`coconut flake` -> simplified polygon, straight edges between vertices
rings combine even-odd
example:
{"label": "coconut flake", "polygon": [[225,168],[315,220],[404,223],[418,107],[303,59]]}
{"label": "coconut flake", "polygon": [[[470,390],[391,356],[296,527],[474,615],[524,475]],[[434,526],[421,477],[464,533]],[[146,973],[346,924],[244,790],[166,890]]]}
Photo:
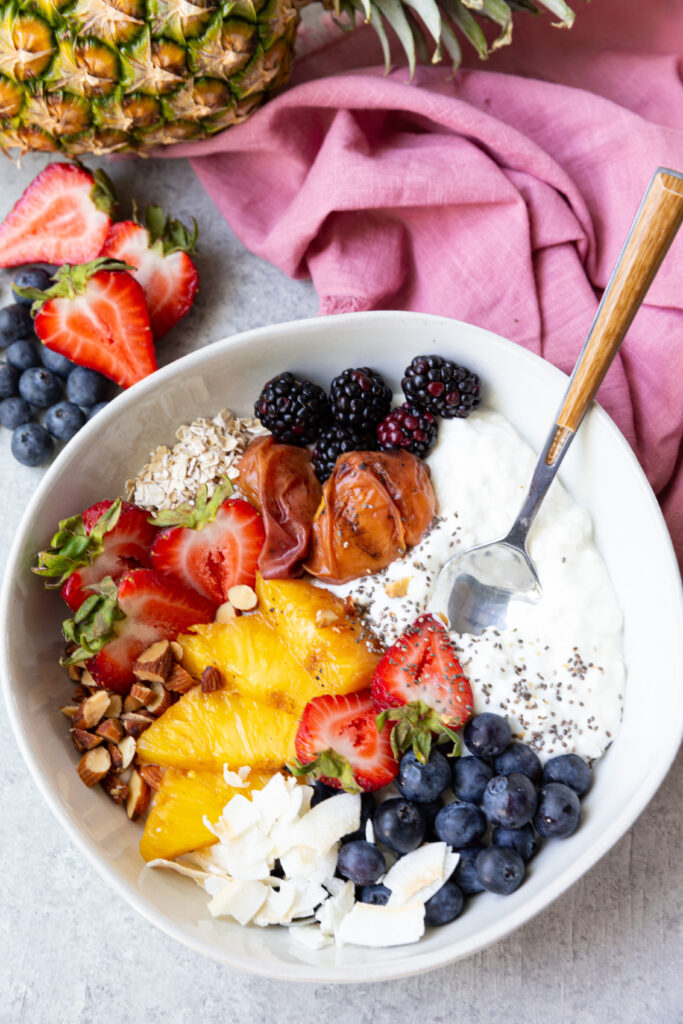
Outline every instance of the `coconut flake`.
{"label": "coconut flake", "polygon": [[413,943],[419,940],[424,933],[424,904],[420,901],[414,900],[399,907],[373,905],[360,902],[355,903],[349,913],[345,915],[338,928],[335,938],[338,945],[349,943],[369,947],[387,947]]}
{"label": "coconut flake", "polygon": [[392,891],[387,905],[394,908],[400,907],[414,900],[424,903],[436,893],[451,875],[459,860],[459,854],[452,851],[444,841],[426,844],[396,861],[386,874],[383,883]]}

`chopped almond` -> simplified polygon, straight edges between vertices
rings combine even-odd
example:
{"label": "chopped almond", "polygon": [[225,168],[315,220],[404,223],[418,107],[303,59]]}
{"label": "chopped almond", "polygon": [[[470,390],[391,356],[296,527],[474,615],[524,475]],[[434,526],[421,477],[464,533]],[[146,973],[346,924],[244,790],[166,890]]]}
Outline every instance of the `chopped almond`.
{"label": "chopped almond", "polygon": [[94,693],[82,702],[73,718],[73,723],[76,728],[83,729],[92,729],[102,718],[109,705],[109,697],[106,691],[100,690]]}
{"label": "chopped almond", "polygon": [[139,655],[133,666],[133,673],[137,679],[152,682],[164,682],[168,676],[171,670],[173,658],[169,639],[164,639],[154,643]]}
{"label": "chopped almond", "polygon": [[171,641],[170,645],[172,656],[175,661],[181,661],[184,653],[182,645],[176,641]]}
{"label": "chopped almond", "polygon": [[70,718],[74,717],[78,710],[78,705],[68,705],[64,706],[61,706],[59,710],[66,716]]}
{"label": "chopped almond", "polygon": [[166,689],[172,692],[180,694],[188,692],[196,683],[192,676],[179,664],[175,664],[169,676],[164,685]]}
{"label": "chopped almond", "polygon": [[134,738],[138,737],[152,724],[153,716],[145,711],[141,711],[130,713],[124,713],[120,719],[126,732],[130,736]]}
{"label": "chopped almond", "polygon": [[109,693],[109,705],[105,713],[105,717],[110,718],[119,718],[123,709],[123,703],[121,695],[114,693]]}
{"label": "chopped almond", "polygon": [[121,770],[124,771],[130,766],[135,755],[136,749],[135,737],[129,735],[117,745],[122,757],[122,761]]}
{"label": "chopped almond", "polygon": [[129,787],[114,774],[110,773],[102,780],[102,786],[105,791],[115,803],[120,804],[127,799],[129,792]]}
{"label": "chopped almond", "polygon": [[107,744],[107,748],[110,754],[112,765],[112,772],[120,772],[123,768],[123,756],[119,744],[111,742]]}
{"label": "chopped almond", "polygon": [[131,687],[129,696],[140,701],[140,705],[146,705],[154,696],[154,692],[147,686],[136,682]]}
{"label": "chopped almond", "polygon": [[215,622],[224,624],[236,618],[236,614],[235,606],[230,601],[226,601],[217,608],[215,618]]}
{"label": "chopped almond", "polygon": [[73,701],[79,704],[83,702],[90,694],[89,688],[80,682],[75,688],[72,697]]}
{"label": "chopped almond", "polygon": [[150,688],[152,691],[152,698],[146,702],[147,710],[158,717],[169,707],[172,701],[171,693],[165,689],[164,685],[158,682],[152,682]]}
{"label": "chopped almond", "polygon": [[151,788],[138,771],[134,769],[130,777],[128,785],[129,793],[126,802],[126,808],[128,816],[131,820],[135,820],[141,816],[147,809],[151,795]]}
{"label": "chopped almond", "polygon": [[120,720],[115,718],[105,718],[97,727],[96,734],[113,743],[117,743],[125,736],[125,730]]}
{"label": "chopped almond", "polygon": [[142,701],[135,697],[129,694],[124,698],[123,705],[123,713],[129,713],[137,711],[142,705]]}
{"label": "chopped almond", "polygon": [[111,764],[111,759],[108,750],[104,747],[100,746],[85,753],[79,762],[77,768],[79,776],[86,786],[91,787],[104,778],[110,770]]}
{"label": "chopped almond", "polygon": [[258,600],[256,593],[252,587],[243,584],[231,587],[228,591],[228,601],[235,608],[241,611],[249,611],[256,607]]}
{"label": "chopped almond", "polygon": [[139,772],[144,780],[153,790],[157,791],[161,788],[161,784],[163,775],[163,769],[157,765],[144,765],[139,768]]}
{"label": "chopped almond", "polygon": [[225,682],[221,672],[216,666],[209,665],[204,670],[201,677],[201,686],[202,692],[206,694],[218,691],[224,688]]}
{"label": "chopped almond", "polygon": [[75,664],[71,664],[67,666],[67,674],[69,679],[74,682],[79,683],[81,678],[82,670],[82,666]]}
{"label": "chopped almond", "polygon": [[103,742],[103,738],[85,730],[78,728],[73,728],[71,734],[74,745],[80,753],[96,748]]}
{"label": "chopped almond", "polygon": [[83,670],[80,677],[80,682],[84,685],[90,688],[97,688],[97,684],[96,681],[92,675],[89,670]]}

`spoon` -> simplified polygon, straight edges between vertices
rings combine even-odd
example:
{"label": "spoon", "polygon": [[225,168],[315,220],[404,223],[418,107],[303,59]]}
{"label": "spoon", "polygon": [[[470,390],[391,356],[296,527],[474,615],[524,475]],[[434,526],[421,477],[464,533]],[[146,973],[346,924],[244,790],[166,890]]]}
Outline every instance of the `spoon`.
{"label": "spoon", "polygon": [[655,173],[643,198],[600,303],[586,340],[580,353],[559,411],[536,465],[524,503],[508,534],[500,540],[474,547],[449,559],[440,570],[428,609],[447,618],[450,628],[460,633],[479,634],[488,627],[504,628],[510,601],[517,600],[536,602],[541,598],[541,582],[526,549],[527,535],[544,498],[571,443],[683,219],[683,174],[660,167]]}

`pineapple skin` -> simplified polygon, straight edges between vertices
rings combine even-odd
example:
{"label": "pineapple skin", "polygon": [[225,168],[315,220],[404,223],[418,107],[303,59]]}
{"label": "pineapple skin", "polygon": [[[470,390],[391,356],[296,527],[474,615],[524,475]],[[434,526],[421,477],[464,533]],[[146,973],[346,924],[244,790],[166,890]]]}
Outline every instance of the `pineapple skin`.
{"label": "pineapple skin", "polygon": [[60,152],[73,157],[86,153],[101,154],[132,149],[143,153],[159,145],[204,138],[241,121],[288,80],[299,15],[293,0],[202,0],[13,0],[0,4],[0,148]]}
{"label": "pineapple skin", "polygon": [[273,773],[253,771],[247,776],[245,787],[234,787],[225,782],[222,772],[203,770],[183,770],[168,768],[164,773],[162,782],[146,821],[139,851],[146,862],[156,858],[173,859],[192,850],[204,848],[215,843],[217,838],[205,827],[203,820],[205,816],[212,822],[217,821],[228,801],[238,794],[247,796],[266,785]]}

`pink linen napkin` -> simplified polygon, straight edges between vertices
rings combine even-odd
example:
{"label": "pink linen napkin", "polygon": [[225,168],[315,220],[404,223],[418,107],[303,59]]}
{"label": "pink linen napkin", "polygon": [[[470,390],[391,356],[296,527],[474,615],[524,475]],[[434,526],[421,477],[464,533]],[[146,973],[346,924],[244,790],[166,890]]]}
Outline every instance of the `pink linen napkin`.
{"label": "pink linen napkin", "polygon": [[[683,170],[683,91],[680,56],[667,51],[683,39],[683,4],[654,0],[639,25],[620,16],[621,0],[600,0],[580,11],[571,34],[518,15],[526,37],[495,57],[494,66],[541,76],[533,78],[498,71],[421,67],[411,85],[406,70],[351,69],[376,47],[367,29],[310,54],[296,68],[298,83],[240,126],[205,142],[180,146],[163,155],[191,157],[195,172],[232,228],[247,246],[294,277],[311,277],[320,298],[320,313],[399,308],[439,314],[471,322],[501,334],[544,356],[565,371],[571,370],[640,199],[658,164]],[[598,396],[633,446],[664,510],[679,556],[683,559],[683,478],[680,449],[683,432],[683,232],[673,246]]]}

